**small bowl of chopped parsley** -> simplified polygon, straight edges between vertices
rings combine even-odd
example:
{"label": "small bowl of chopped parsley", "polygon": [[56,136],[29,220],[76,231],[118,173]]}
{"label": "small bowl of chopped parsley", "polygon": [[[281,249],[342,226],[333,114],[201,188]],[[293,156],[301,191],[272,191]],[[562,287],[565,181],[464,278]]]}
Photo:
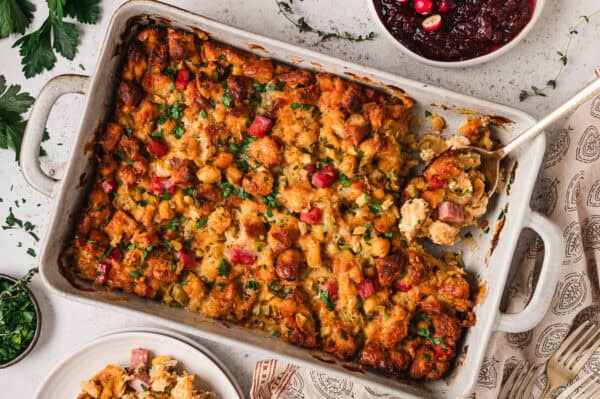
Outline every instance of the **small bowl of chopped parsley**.
{"label": "small bowl of chopped parsley", "polygon": [[36,344],[41,330],[41,314],[38,303],[27,285],[37,270],[32,268],[26,275],[19,279],[0,273],[0,369],[13,365],[27,356]]}

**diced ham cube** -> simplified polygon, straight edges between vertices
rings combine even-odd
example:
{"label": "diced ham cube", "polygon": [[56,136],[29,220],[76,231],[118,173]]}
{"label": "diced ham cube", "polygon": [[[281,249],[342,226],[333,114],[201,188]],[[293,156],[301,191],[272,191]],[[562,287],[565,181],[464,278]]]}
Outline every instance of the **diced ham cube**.
{"label": "diced ham cube", "polygon": [[139,372],[135,375],[134,379],[129,382],[129,386],[134,390],[137,392],[142,392],[147,391],[150,387],[151,383],[149,375],[145,372]]}
{"label": "diced ham cube", "polygon": [[462,223],[464,220],[464,213],[463,208],[461,205],[454,203],[450,201],[444,201],[439,205],[438,210],[438,219],[445,222],[456,223]]}
{"label": "diced ham cube", "polygon": [[357,290],[359,295],[363,300],[366,299],[375,294],[376,290],[375,285],[372,280],[371,280],[367,278],[359,283],[357,287]]}
{"label": "diced ham cube", "polygon": [[321,291],[325,291],[328,293],[328,297],[332,300],[336,300],[338,297],[338,286],[337,281],[333,280],[329,280],[329,281],[321,283],[320,286]]}
{"label": "diced ham cube", "polygon": [[185,269],[190,269],[191,267],[192,269],[195,264],[195,260],[194,253],[193,255],[190,251],[184,250],[175,253],[175,259],[182,264]]}
{"label": "diced ham cube", "polygon": [[184,90],[186,87],[190,79],[190,71],[184,68],[178,71],[177,74],[175,83],[176,87],[180,90]]}
{"label": "diced ham cube", "polygon": [[338,179],[339,173],[335,167],[331,166],[326,166],[317,172],[313,174],[311,179],[312,185],[318,188],[326,188],[330,186]]}
{"label": "diced ham cube", "polygon": [[254,263],[256,259],[256,254],[252,251],[242,247],[233,247],[228,251],[228,256],[231,262],[238,264],[246,265],[250,265]]}
{"label": "diced ham cube", "polygon": [[267,133],[273,125],[273,120],[267,116],[261,115],[257,115],[251,124],[248,128],[249,134],[254,137],[261,138],[265,137]]}
{"label": "diced ham cube", "polygon": [[147,150],[158,158],[160,158],[167,154],[168,150],[168,146],[159,140],[155,139],[152,139],[148,141]]}
{"label": "diced ham cube", "polygon": [[149,350],[142,348],[136,348],[131,350],[130,359],[130,369],[134,370],[137,369],[145,369],[148,367],[150,354]]}
{"label": "diced ham cube", "polygon": [[171,195],[175,194],[176,185],[168,178],[163,178],[155,176],[151,180],[151,189],[153,193],[160,194],[164,194],[165,192]]}
{"label": "diced ham cube", "polygon": [[110,194],[117,190],[117,183],[113,180],[105,180],[100,183],[100,187],[106,194]]}
{"label": "diced ham cube", "polygon": [[317,169],[316,164],[312,163],[308,165],[304,167],[304,168],[309,175],[311,175],[316,172]]}
{"label": "diced ham cube", "polygon": [[300,217],[301,221],[311,225],[316,225],[320,223],[322,215],[322,212],[320,208],[312,208],[307,210],[300,213]]}
{"label": "diced ham cube", "polygon": [[103,262],[99,262],[97,266],[96,276],[95,283],[100,285],[104,285],[108,282],[109,274],[111,268],[111,264]]}

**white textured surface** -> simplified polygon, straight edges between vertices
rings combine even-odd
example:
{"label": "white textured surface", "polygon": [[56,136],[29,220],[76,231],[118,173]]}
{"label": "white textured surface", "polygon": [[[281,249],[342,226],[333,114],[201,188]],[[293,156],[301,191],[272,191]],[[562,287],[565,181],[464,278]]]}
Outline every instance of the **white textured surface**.
{"label": "white textured surface", "polygon": [[[277,13],[275,0],[206,0],[202,1],[180,0],[168,2],[244,29],[314,49],[358,63],[382,69],[409,78],[521,108],[538,118],[567,98],[590,79],[593,67],[600,64],[600,17],[581,29],[571,49],[569,65],[555,91],[545,98],[537,97],[519,104],[518,95],[520,90],[534,84],[540,86],[553,76],[558,65],[556,52],[566,44],[568,27],[581,15],[589,13],[600,6],[599,0],[550,0],[538,24],[524,42],[503,57],[488,64],[461,70],[445,70],[421,65],[399,53],[382,35],[372,42],[354,44],[337,41],[320,44],[314,35],[301,34]],[[41,304],[43,313],[43,328],[39,343],[29,357],[11,368],[0,370],[1,397],[30,398],[43,379],[59,360],[93,338],[114,329],[149,325],[143,320],[92,308],[47,295],[36,280],[33,288]],[[5,75],[8,82],[20,84],[34,96],[48,79],[62,73],[88,73],[94,68],[98,52],[110,14],[123,1],[103,1],[103,17],[100,24],[85,27],[77,56],[71,63],[61,58],[52,71],[28,80],[21,74],[17,50],[11,48],[14,37],[0,41],[1,73]],[[40,236],[45,235],[45,226],[53,207],[53,203],[28,187],[21,176],[12,152],[1,151],[0,161],[5,167],[0,170],[0,222],[8,213],[8,208],[12,206],[16,216],[28,220],[37,225]],[[305,0],[294,5],[316,26],[338,28],[342,31],[365,32],[379,29],[370,18],[366,0]],[[73,135],[79,120],[82,101],[76,96],[66,96],[59,101],[52,114],[48,126],[52,139],[44,145],[50,154],[43,162],[44,167],[60,176],[61,167],[69,148],[69,140]],[[17,275],[25,272],[36,261],[24,253],[27,247],[36,248],[36,243],[22,231],[0,231],[1,272]],[[201,342],[218,353],[237,375],[245,391],[249,391],[254,363],[261,358],[261,353],[251,353],[207,342]],[[45,14],[45,2],[33,1],[39,6],[33,26],[39,27]],[[21,202],[17,209],[14,200]],[[81,71],[79,64],[83,65],[86,71]]]}

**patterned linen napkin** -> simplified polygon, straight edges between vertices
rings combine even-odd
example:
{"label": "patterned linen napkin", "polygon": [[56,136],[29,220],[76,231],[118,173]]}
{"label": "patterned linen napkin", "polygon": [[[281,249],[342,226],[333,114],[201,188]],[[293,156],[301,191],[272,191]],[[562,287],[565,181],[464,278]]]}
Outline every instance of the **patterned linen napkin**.
{"label": "patterned linen napkin", "polygon": [[[555,137],[550,138],[541,173],[532,200],[532,208],[546,215],[560,226],[564,240],[564,260],[561,266],[562,272],[554,297],[544,320],[534,330],[516,334],[497,333],[493,336],[479,373],[478,383],[468,399],[497,398],[502,382],[517,365],[525,361],[540,363],[546,362],[572,328],[589,319],[600,324],[600,288],[598,278],[598,254],[600,243],[600,96],[575,111]],[[313,370],[305,369],[276,360],[267,360],[257,362],[251,394],[252,399],[340,399],[344,398],[363,399],[399,399],[394,395],[383,394],[347,380],[338,379]],[[521,262],[508,290],[506,312],[518,312],[529,300],[543,257],[543,244],[535,235],[523,232],[514,258]],[[600,373],[600,351],[596,351],[580,375],[591,372]],[[533,394],[537,397],[545,385],[545,375],[536,384]]]}

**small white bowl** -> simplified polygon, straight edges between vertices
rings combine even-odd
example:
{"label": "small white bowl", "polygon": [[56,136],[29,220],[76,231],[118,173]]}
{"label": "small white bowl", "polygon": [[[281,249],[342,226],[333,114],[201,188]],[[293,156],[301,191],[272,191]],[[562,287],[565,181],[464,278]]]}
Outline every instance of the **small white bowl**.
{"label": "small white bowl", "polygon": [[430,59],[422,56],[414,52],[405,46],[397,39],[390,32],[381,19],[376,8],[374,0],[368,0],[370,9],[374,18],[387,36],[401,51],[413,58],[425,64],[446,68],[458,68],[471,66],[484,63],[503,55],[519,43],[532,29],[540,17],[547,0],[536,0],[535,6],[531,19],[513,39],[498,49],[487,54],[466,60],[458,61],[439,61]]}

